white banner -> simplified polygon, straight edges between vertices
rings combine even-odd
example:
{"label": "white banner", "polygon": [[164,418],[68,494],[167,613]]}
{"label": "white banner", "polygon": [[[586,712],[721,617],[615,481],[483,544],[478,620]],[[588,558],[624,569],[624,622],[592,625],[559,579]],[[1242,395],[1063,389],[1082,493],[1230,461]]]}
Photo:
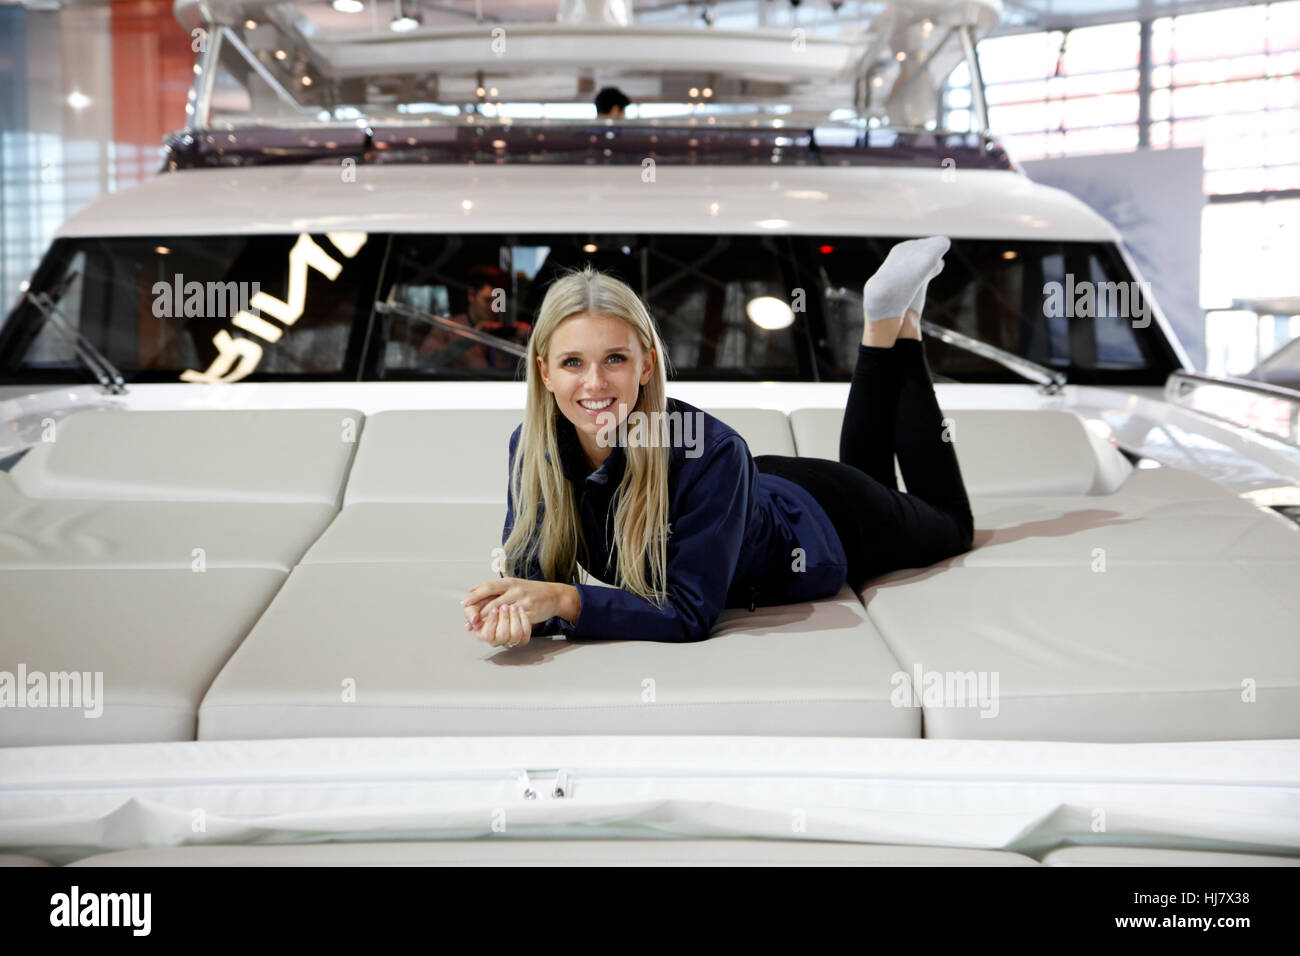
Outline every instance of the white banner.
{"label": "white banner", "polygon": [[1204,205],[1202,148],[1143,150],[1121,153],[1053,158],[1021,163],[1032,180],[1070,192],[1113,224],[1121,233],[1144,279],[1149,281],[1155,297],[1198,370],[1206,366],[1205,316],[1199,302],[1202,212]]}

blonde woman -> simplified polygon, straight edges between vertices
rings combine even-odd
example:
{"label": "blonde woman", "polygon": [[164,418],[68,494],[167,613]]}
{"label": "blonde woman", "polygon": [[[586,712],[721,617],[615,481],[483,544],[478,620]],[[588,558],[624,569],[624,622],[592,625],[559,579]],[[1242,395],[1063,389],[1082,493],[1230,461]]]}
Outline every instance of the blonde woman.
{"label": "blonde woman", "polygon": [[[706,639],[723,608],[796,603],[834,596],[847,581],[857,591],[871,578],[897,568],[925,566],[971,549],[973,521],[953,445],[944,432],[918,326],[927,284],[941,269],[948,239],[935,237],[899,243],[864,287],[864,330],[842,426],[839,460],[751,455],[743,438],[718,418],[666,395],[665,350],[645,306],[628,285],[589,267],[562,276],[547,289],[528,348],[525,420],[510,437],[503,576],[475,586],[463,601],[467,629],[491,646],[521,647],[533,636],[563,634],[572,639],[628,639],[686,643]],[[676,430],[628,428],[644,419],[693,423]],[[580,566],[613,588],[578,583]],[[898,491],[894,473],[895,452],[909,491]]]}

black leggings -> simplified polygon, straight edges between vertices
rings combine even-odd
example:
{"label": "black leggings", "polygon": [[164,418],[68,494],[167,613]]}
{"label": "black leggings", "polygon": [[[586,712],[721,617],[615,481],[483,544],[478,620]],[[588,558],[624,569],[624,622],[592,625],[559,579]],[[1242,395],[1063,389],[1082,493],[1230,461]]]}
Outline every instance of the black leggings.
{"label": "black leggings", "polygon": [[[848,583],[856,591],[872,578],[900,568],[924,567],[971,549],[974,523],[951,436],[944,427],[921,340],[899,338],[891,349],[860,345],[842,425],[838,462],[820,458],[763,455],[754,457],[760,471],[789,479],[809,491],[826,512],[837,531],[848,558]],[[898,491],[894,466],[895,452],[908,492]]]}

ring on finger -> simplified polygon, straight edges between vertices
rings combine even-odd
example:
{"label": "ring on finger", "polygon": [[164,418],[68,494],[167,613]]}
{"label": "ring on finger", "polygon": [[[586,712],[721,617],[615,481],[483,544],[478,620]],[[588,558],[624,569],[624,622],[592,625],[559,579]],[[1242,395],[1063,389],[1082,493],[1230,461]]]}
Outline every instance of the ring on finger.
{"label": "ring on finger", "polygon": [[[520,625],[522,612],[520,608],[513,604],[508,607],[511,614],[511,630],[513,631],[515,627]],[[514,648],[521,642],[517,639],[510,642],[505,645],[509,648]]]}

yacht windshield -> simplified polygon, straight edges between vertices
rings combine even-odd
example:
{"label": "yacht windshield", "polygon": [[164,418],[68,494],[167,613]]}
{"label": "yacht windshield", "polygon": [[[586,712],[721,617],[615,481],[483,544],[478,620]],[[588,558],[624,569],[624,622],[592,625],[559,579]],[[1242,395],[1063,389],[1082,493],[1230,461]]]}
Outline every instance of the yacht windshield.
{"label": "yacht windshield", "polygon": [[[861,288],[894,243],[908,237],[553,233],[397,234],[336,233],[323,235],[169,236],[57,240],[36,276],[32,292],[55,292],[60,314],[130,382],[430,379],[512,380],[522,375],[524,350],[546,286],[559,272],[588,262],[628,282],[648,305],[667,347],[670,375],[683,380],[848,381],[861,337]],[[1179,362],[1116,246],[1104,243],[957,238],[929,292],[924,320],[1062,373],[1073,384],[1160,385]],[[0,377],[7,383],[62,383],[94,381],[68,335],[52,327],[45,312],[24,300],[0,331]],[[962,382],[1023,383],[1025,378],[991,358],[933,338],[926,344],[935,376]]]}

